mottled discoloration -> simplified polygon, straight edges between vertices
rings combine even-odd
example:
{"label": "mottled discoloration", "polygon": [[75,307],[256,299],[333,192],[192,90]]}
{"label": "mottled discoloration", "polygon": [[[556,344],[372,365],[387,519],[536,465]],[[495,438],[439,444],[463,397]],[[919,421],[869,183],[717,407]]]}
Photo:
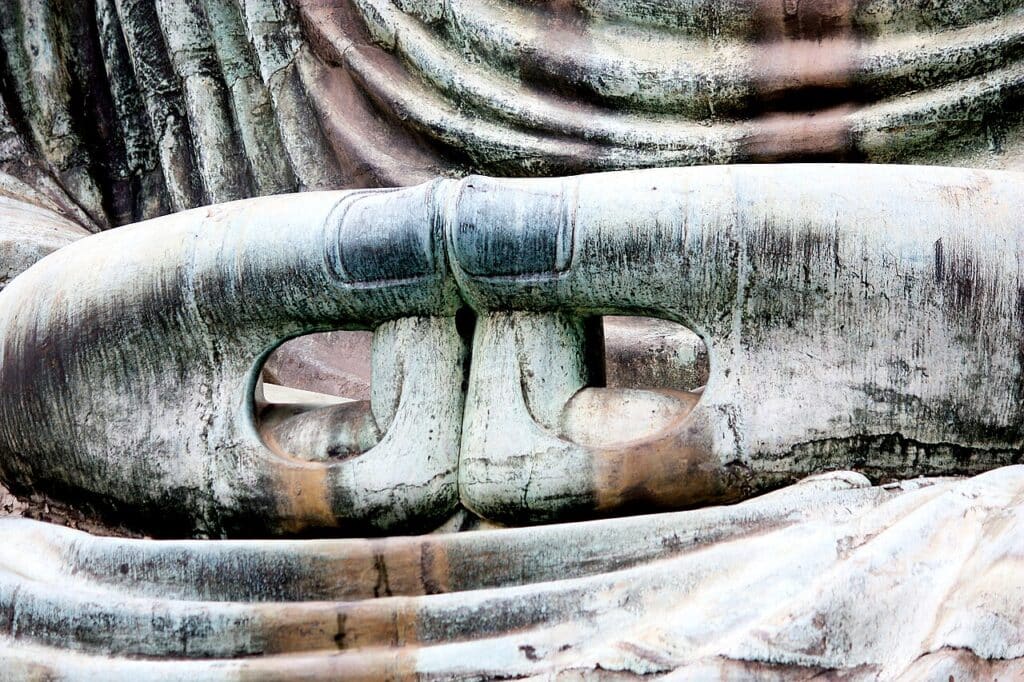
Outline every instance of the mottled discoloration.
{"label": "mottled discoloration", "polygon": [[753,22],[756,37],[764,41],[778,41],[782,40],[818,42],[839,36],[847,35],[852,32],[854,15],[858,4],[855,0],[755,0],[750,3]]}
{"label": "mottled discoloration", "polygon": [[[914,0],[743,0],[522,2],[466,0],[264,0],[98,1],[82,6],[16,0],[0,8],[2,168],[31,184],[59,196],[83,224],[105,228],[215,201],[291,191],[410,185],[441,175],[537,176],[656,166],[814,159],[919,162],[1020,169],[1022,19],[1019,0],[918,2]],[[836,119],[817,125],[836,107],[849,107],[845,133],[833,133]],[[797,116],[790,135],[773,135],[780,115]],[[749,143],[772,136],[771,145]]]}
{"label": "mottled discoloration", "polygon": [[[1015,214],[1022,176],[995,172],[867,166],[748,166],[650,171],[531,181],[471,178],[401,190],[309,195],[220,207],[81,240],[32,267],[0,294],[4,356],[0,371],[4,475],[13,486],[116,501],[113,511],[140,509],[153,517],[174,498],[178,517],[161,517],[171,532],[290,532],[337,525],[349,533],[440,523],[460,503],[484,518],[521,523],[738,499],[822,470],[852,466],[882,479],[928,474],[971,474],[1018,461],[1021,451],[1021,229]],[[331,327],[373,328],[374,381],[369,404],[267,411],[260,440],[252,412],[256,372],[265,355],[285,337]],[[702,395],[604,389],[599,317],[608,313],[656,316],[689,326],[707,344],[711,369]],[[455,312],[466,302],[477,312],[465,413],[461,398],[465,356]],[[632,412],[645,428],[615,422]],[[99,270],[103,289],[86,285]],[[261,231],[280,220],[290,230]]]}
{"label": "mottled discoloration", "polygon": [[[264,203],[229,204],[135,226],[74,243],[22,274],[4,291],[2,364],[3,478],[20,490],[40,489],[60,496],[84,499],[111,513],[140,512],[139,524],[165,533],[265,533],[347,524],[363,530],[442,520],[454,509],[463,346],[452,317],[459,303],[445,267],[443,245],[435,237],[430,185],[404,192],[297,196]],[[383,435],[377,445],[351,458],[317,463],[305,453],[266,448],[253,422],[253,391],[262,357],[285,338],[304,332],[347,325],[377,328],[376,363],[384,373],[378,393],[392,397],[374,401],[374,419]],[[408,249],[426,250],[405,278],[393,258],[358,257],[359,251],[408,229],[424,234],[408,238]],[[377,205],[383,197],[393,210],[361,215],[363,203]],[[406,446],[395,430],[416,442]]]}
{"label": "mottled discoloration", "polygon": [[[1017,307],[1021,236],[1015,209],[1020,176],[944,169],[786,166],[666,171],[586,177],[563,181],[562,195],[574,200],[572,260],[569,268],[523,267],[505,261],[497,277],[461,268],[464,261],[475,264],[477,241],[462,239],[458,198],[449,210],[453,261],[463,294],[480,314],[465,421],[460,482],[464,501],[479,514],[504,519],[560,518],[591,506],[608,510],[640,504],[685,505],[734,498],[845,462],[884,480],[920,472],[968,474],[1018,461],[1024,439],[1019,401],[1021,321]],[[600,386],[583,369],[587,343],[579,330],[580,319],[607,312],[655,315],[685,324],[706,340],[712,362],[708,384],[695,408],[680,410],[678,423],[625,447],[600,444],[604,422],[595,410],[585,446],[553,432],[550,415],[574,406],[567,398],[585,386]],[[512,196],[550,195],[549,181],[511,181],[487,200],[513,205]],[[533,375],[522,368],[539,343],[546,348],[548,371]],[[517,230],[515,221],[474,228],[496,240]],[[474,216],[490,215],[479,195],[470,204]],[[550,217],[548,230],[563,223],[558,215]],[[545,317],[535,311],[564,311]]]}
{"label": "mottled discoloration", "polygon": [[[666,426],[655,436],[637,440],[626,445],[594,448],[595,468],[591,484],[596,492],[597,510],[606,513],[626,510],[665,509],[698,506],[738,496],[735,482],[729,481],[719,459],[713,454],[709,428],[698,420],[686,419],[697,402],[697,395],[687,394],[675,420]],[[601,415],[594,415],[591,429],[600,429]]]}
{"label": "mottled discoloration", "polygon": [[[725,3],[646,6],[648,12],[605,13],[589,3],[574,5],[451,2],[440,12],[431,3],[361,0],[350,2],[300,4],[313,44],[326,44],[335,69],[357,72],[365,98],[387,102],[411,128],[440,144],[439,154],[468,155],[467,169],[507,175],[534,175],[656,165],[817,158],[830,160],[927,158],[944,148],[956,157],[961,143],[920,134],[896,135],[886,109],[900,103],[913,115],[899,125],[924,132],[950,108],[962,107],[966,91],[954,83],[986,71],[1002,82],[997,95],[969,94],[975,108],[1001,102],[989,116],[1003,119],[1018,89],[1016,69],[1019,19],[1011,8],[929,8],[903,3],[857,3],[849,1]],[[819,118],[838,106],[850,109],[839,146],[826,143],[837,134],[814,133],[824,144],[813,145],[799,135],[782,138],[763,154],[745,141],[771,134],[774,115],[799,110],[800,129],[815,130]],[[693,15],[682,24],[652,29],[647,19]],[[965,129],[954,134],[966,145],[987,146],[976,131]],[[352,6],[368,25],[371,44],[352,26]],[[859,146],[851,131],[867,129],[879,141]],[[945,101],[944,85],[961,93],[959,104]],[[927,31],[924,44],[914,32]],[[314,100],[329,93],[313,92]]]}
{"label": "mottled discoloration", "polygon": [[[1012,466],[969,480],[921,480],[872,488],[863,477],[848,472],[818,477],[736,506],[541,527],[377,540],[265,541],[165,541],[108,539],[25,520],[0,521],[7,552],[0,555],[0,666],[17,676],[44,669],[62,678],[120,680],[147,678],[216,680],[309,679],[438,679],[667,674],[688,680],[750,675],[788,681],[824,674],[849,679],[1015,674],[1024,654],[1019,638],[1019,526],[1022,471]],[[435,562],[430,580],[421,571],[425,549],[448,557],[445,567]]]}
{"label": "mottled discoloration", "polygon": [[652,318],[607,316],[603,318],[603,330],[606,386],[618,388],[666,388],[680,390],[694,390],[706,385],[709,369],[708,348],[697,335],[680,325]]}
{"label": "mottled discoloration", "polygon": [[370,349],[372,333],[367,331],[337,331],[308,335],[288,341],[273,352],[264,365],[264,377],[268,382],[355,400],[367,400],[370,395],[371,366]]}

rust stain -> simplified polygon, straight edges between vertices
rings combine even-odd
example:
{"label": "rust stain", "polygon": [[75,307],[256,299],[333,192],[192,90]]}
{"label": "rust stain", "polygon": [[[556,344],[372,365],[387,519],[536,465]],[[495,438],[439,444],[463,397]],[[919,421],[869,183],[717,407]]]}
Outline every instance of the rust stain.
{"label": "rust stain", "polygon": [[446,545],[432,539],[424,539],[419,545],[420,552],[419,573],[421,586],[424,594],[433,594],[446,593],[450,591],[450,569]]}
{"label": "rust stain", "polygon": [[853,140],[850,128],[849,117],[853,110],[851,106],[841,106],[826,111],[806,113],[780,113],[768,115],[752,123],[750,134],[745,137],[740,146],[740,157],[745,160],[761,162],[771,162],[821,156],[840,159],[853,152]]}
{"label": "rust stain", "polygon": [[335,562],[331,575],[344,587],[337,593],[352,599],[365,599],[390,596],[418,596],[445,593],[450,590],[449,568],[446,543],[432,536],[398,537],[365,541]]}
{"label": "rust stain", "polygon": [[331,501],[331,494],[329,482],[329,468],[323,464],[292,462],[271,455],[273,475],[273,495],[278,507],[277,517],[286,520],[281,523],[281,530],[287,533],[295,533],[309,527],[332,527],[338,525]]}
{"label": "rust stain", "polygon": [[263,654],[275,654],[327,650],[340,650],[345,651],[378,647],[397,648],[418,644],[418,615],[414,599],[396,597],[384,600],[370,599],[356,602],[277,604],[264,604],[256,607],[258,640],[263,643]]}
{"label": "rust stain", "polygon": [[754,38],[764,42],[768,42],[786,39],[791,40],[821,40],[850,33],[853,27],[853,14],[856,7],[856,0],[752,0],[752,33]]}
{"label": "rust stain", "polygon": [[418,611],[415,606],[415,598],[394,597],[386,601],[372,600],[337,605],[338,613],[344,614],[343,621],[336,619],[334,623],[344,622],[344,629],[333,633],[341,636],[346,643],[346,648],[360,648],[376,646],[402,647],[419,643]]}
{"label": "rust stain", "polygon": [[860,42],[853,29],[854,0],[756,0],[753,13],[753,51],[749,68],[754,109],[762,112],[751,119],[751,132],[741,144],[740,160],[763,162],[804,160],[822,157],[832,160],[848,160],[853,147],[849,115],[857,108],[864,94],[856,82]]}
{"label": "rust stain", "polygon": [[[710,451],[710,430],[688,410],[657,436],[614,447],[590,448],[594,461],[594,478],[592,482],[598,511],[607,511],[631,507],[678,508],[727,498],[729,492],[724,482],[724,471],[721,461]],[[699,395],[677,391],[670,392],[687,402],[690,410],[696,405]]]}
{"label": "rust stain", "polygon": [[[846,88],[852,84],[852,74],[856,66],[858,46],[856,42],[848,39],[837,38],[824,41],[781,41],[764,45],[758,50],[756,62],[753,66],[753,86],[759,96],[776,96],[787,91],[792,92],[810,88]],[[814,100],[807,102],[812,108],[815,104]]]}
{"label": "rust stain", "polygon": [[287,661],[256,658],[244,661],[238,673],[238,679],[247,682],[264,681],[270,679],[298,679],[343,680],[347,682],[369,682],[392,681],[396,682],[419,679],[416,669],[416,648],[393,649],[383,646],[357,652],[337,652],[330,654],[319,653],[306,656],[289,657]]}

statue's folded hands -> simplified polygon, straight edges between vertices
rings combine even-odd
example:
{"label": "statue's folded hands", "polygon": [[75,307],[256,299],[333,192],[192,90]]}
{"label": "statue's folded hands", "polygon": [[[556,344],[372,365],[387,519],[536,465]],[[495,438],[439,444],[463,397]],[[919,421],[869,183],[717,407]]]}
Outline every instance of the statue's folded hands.
{"label": "statue's folded hands", "polygon": [[[11,486],[95,502],[122,516],[142,512],[165,533],[281,534],[322,526],[354,533],[433,528],[462,504],[484,518],[519,523],[736,500],[824,470],[854,468],[880,479],[977,473],[1019,460],[1022,450],[1024,228],[1017,213],[1024,177],[1015,173],[936,168],[810,165],[650,170],[542,180],[442,180],[406,189],[291,195],[198,209],[80,239],[34,265],[0,293],[0,474]],[[327,407],[259,425],[254,393],[262,360],[278,343],[302,333],[339,328],[374,328],[374,384],[370,403]],[[710,374],[703,393],[604,389],[593,361],[592,319],[602,314],[651,315],[685,324],[709,344]],[[468,304],[478,314],[468,377],[456,313]]]}
{"label": "statue's folded hands", "polygon": [[578,679],[952,681],[1024,679],[1024,172],[1024,0],[0,0],[0,681]]}
{"label": "statue's folded hands", "polygon": [[[463,346],[453,316],[460,303],[438,240],[430,234],[433,185],[408,190],[323,193],[250,200],[186,212],[84,238],[40,261],[0,292],[1,478],[19,489],[39,489],[136,519],[136,525],[167,534],[277,533],[341,524],[350,533],[443,521],[456,507],[456,471],[462,397]],[[262,360],[282,340],[307,332],[346,326],[377,329],[379,382],[375,385],[372,412],[381,441],[358,457],[323,462],[265,445],[257,431],[253,397]]]}
{"label": "statue's folded hands", "polygon": [[[1024,322],[1024,225],[1018,212],[1024,177],[1015,173],[901,166],[781,165],[667,169],[540,180],[465,179],[455,192],[449,212],[449,249],[460,291],[479,316],[472,357],[459,473],[462,501],[479,513],[503,519],[550,520],[635,506],[669,508],[732,500],[821,471],[851,467],[885,481],[919,475],[970,474],[1019,461],[1024,443],[1022,401]],[[711,373],[698,402],[680,401],[674,419],[663,415],[663,401],[650,404],[661,428],[633,429],[634,439],[625,442],[610,416],[638,399],[637,393],[594,397],[601,384],[589,364],[587,318],[600,314],[655,315],[695,330],[708,346]]]}

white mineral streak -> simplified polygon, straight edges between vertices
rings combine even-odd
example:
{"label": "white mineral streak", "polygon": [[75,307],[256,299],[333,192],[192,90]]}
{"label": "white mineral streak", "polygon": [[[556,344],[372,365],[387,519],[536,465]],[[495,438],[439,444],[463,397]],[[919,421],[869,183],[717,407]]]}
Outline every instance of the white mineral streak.
{"label": "white mineral streak", "polygon": [[[1008,173],[911,167],[779,165],[641,171],[583,176],[560,181],[467,179],[454,189],[449,211],[451,260],[464,297],[479,312],[461,447],[460,488],[465,504],[487,518],[557,518],[573,509],[616,507],[629,498],[671,506],[715,499],[724,491],[851,465],[880,476],[902,478],[924,473],[973,473],[1017,461],[1021,446],[1019,387],[1024,300],[1019,287],[1024,241],[1018,207],[1024,176]],[[574,315],[582,319],[588,311],[655,314],[692,328],[709,345],[710,375],[699,403],[649,437],[623,444],[614,433],[598,444],[609,422],[600,410],[579,411],[585,403],[566,399],[588,383]],[[595,437],[575,442],[553,428],[559,414],[573,433],[588,429]]]}
{"label": "white mineral streak", "polygon": [[350,399],[326,394],[267,383],[261,383],[260,389],[262,390],[263,398],[269,403],[280,405],[287,404],[314,405],[318,407],[341,403],[350,402]]}
{"label": "white mineral streak", "polygon": [[0,520],[0,615],[0,667],[16,679],[34,674],[69,680],[181,680],[324,679],[503,679],[524,677],[569,679],[666,674],[677,680],[736,679],[802,680],[821,674],[852,680],[1014,680],[1024,672],[1024,589],[1019,578],[1024,547],[1024,467],[1013,466],[968,479],[915,480],[876,488],[851,471],[819,476],[737,506],[533,528],[376,540],[270,541],[145,541],[102,538],[27,520]]}

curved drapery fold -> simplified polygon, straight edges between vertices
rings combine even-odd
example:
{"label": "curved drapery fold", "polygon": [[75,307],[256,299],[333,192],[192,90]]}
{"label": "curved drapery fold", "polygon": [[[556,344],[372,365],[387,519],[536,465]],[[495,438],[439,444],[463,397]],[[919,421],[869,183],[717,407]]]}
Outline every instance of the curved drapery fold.
{"label": "curved drapery fold", "polygon": [[1024,21],[1020,3],[863,1],[626,3],[597,0],[527,3],[492,0],[182,0],[56,0],[48,4],[19,0],[0,8],[3,83],[0,116],[11,142],[3,147],[0,169],[61,195],[70,217],[94,230],[211,203],[288,191],[411,185],[438,175],[534,176],[657,166],[815,159],[1021,168],[1020,115]]}
{"label": "curved drapery fold", "polygon": [[967,480],[931,479],[872,488],[859,474],[834,472],[732,507],[536,528],[372,540],[179,542],[104,538],[30,521],[0,520],[0,533],[11,550],[0,556],[0,664],[15,675],[51,675],[70,680],[129,680],[141,674],[172,680],[338,679],[444,679],[545,678],[556,676],[635,677],[672,674],[670,679],[745,678],[792,680],[827,674],[854,680],[1010,677],[1024,673],[1019,579],[1024,481],[1020,467],[1008,467]]}

